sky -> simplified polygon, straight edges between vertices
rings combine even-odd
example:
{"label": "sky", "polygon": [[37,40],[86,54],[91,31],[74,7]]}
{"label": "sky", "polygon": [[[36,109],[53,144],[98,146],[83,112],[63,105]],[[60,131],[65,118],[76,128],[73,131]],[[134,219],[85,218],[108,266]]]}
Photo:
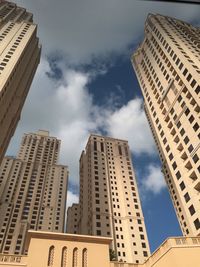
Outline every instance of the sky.
{"label": "sky", "polygon": [[196,25],[200,25],[200,6],[182,4],[145,1],[137,0],[56,0],[15,0],[16,3],[28,9],[34,16],[34,22],[38,24],[38,34],[42,48],[42,53],[40,62],[21,115],[21,118],[6,155],[17,155],[23,133],[35,132],[39,129],[49,130],[50,134],[61,139],[61,150],[59,163],[69,166],[69,173],[68,206],[78,201],[79,167],[79,159],[81,152],[85,147],[89,134],[96,133],[128,140],[136,173],[151,251],[155,250],[167,237],[181,235],[180,229],[161,170],[160,163],[154,141],[144,113],[142,94],[130,61],[131,54],[135,51],[144,36],[144,24],[148,13],[158,13],[181,19]]}

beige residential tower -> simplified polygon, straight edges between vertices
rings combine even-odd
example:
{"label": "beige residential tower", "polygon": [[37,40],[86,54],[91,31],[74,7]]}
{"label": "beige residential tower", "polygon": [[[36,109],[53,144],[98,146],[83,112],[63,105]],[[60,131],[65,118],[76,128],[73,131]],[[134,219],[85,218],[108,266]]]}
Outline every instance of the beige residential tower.
{"label": "beige residential tower", "polygon": [[[133,263],[142,263],[150,255],[149,247],[143,215],[134,171],[131,160],[130,150],[127,141],[92,134],[89,139],[85,149],[82,153],[80,160],[80,201],[79,205],[80,215],[80,219],[78,225],[78,233],[86,235],[94,235],[108,237],[112,237],[113,241],[110,247],[114,252],[117,260]],[[71,225],[69,216],[68,225]]]}
{"label": "beige residential tower", "polygon": [[162,168],[173,202],[182,231],[184,235],[191,235],[195,236],[200,235],[200,132],[200,30],[185,22],[165,16],[149,14],[145,24],[145,35],[144,40],[132,57],[132,63],[136,73],[144,98],[144,107],[155,141],[157,145],[162,163]]}
{"label": "beige residential tower", "polygon": [[40,59],[40,47],[38,44],[38,39],[36,35],[37,27],[33,22],[33,16],[23,8],[19,7],[15,4],[10,2],[0,0],[0,164],[2,160],[20,118],[21,111],[23,106]]}
{"label": "beige residential tower", "polygon": [[60,146],[60,140],[54,137],[51,137],[47,131],[38,131],[37,133],[25,134],[22,139],[21,146],[17,157],[5,157],[2,162],[0,169],[0,252],[20,254],[26,252],[24,247],[26,235],[28,229],[55,232],[64,232],[66,201],[68,174],[68,167],[57,164]]}

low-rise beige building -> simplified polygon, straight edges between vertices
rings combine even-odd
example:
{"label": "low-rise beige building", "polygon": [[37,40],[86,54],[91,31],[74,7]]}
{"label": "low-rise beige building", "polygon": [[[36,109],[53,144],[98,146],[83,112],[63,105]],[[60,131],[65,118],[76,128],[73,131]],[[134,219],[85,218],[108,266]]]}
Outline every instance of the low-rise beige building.
{"label": "low-rise beige building", "polygon": [[200,242],[200,238],[194,237],[176,237],[167,239],[143,264],[138,264],[119,262],[111,262],[109,259],[109,245],[112,240],[107,237],[88,236],[80,235],[75,235],[59,233],[55,233],[30,231],[28,234],[26,245],[28,248],[28,256],[10,255],[0,254],[0,267],[44,267],[48,266],[55,267],[128,267],[199,267]]}

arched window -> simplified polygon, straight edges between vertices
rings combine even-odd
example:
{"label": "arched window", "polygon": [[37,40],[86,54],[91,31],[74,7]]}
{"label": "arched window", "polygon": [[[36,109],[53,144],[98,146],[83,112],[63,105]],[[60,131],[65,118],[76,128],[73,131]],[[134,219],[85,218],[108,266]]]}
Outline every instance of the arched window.
{"label": "arched window", "polygon": [[63,247],[62,252],[61,263],[61,267],[67,267],[67,247]]}
{"label": "arched window", "polygon": [[78,267],[78,248],[74,248],[73,251],[72,267]]}
{"label": "arched window", "polygon": [[87,267],[87,250],[85,247],[82,252],[82,267]]}
{"label": "arched window", "polygon": [[55,251],[55,247],[53,245],[49,248],[48,261],[48,266],[53,266],[54,255]]}

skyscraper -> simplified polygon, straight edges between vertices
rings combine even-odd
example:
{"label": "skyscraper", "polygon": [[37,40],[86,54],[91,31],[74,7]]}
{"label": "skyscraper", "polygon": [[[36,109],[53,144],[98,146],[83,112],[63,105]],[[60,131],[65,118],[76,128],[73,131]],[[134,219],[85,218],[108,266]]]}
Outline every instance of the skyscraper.
{"label": "skyscraper", "polygon": [[162,163],[162,168],[173,202],[182,231],[184,235],[200,235],[200,137],[200,43],[200,29],[182,21],[165,16],[149,14],[145,24],[145,38],[132,57],[132,63],[136,73],[144,98],[144,107],[154,138],[156,142]]}
{"label": "skyscraper", "polygon": [[80,213],[80,205],[76,203],[73,203],[72,206],[67,209],[67,233],[72,233],[77,234],[78,232],[78,225],[80,218],[79,219]]}
{"label": "skyscraper", "polygon": [[[80,160],[80,200],[79,207],[80,213],[78,227],[78,233],[86,235],[95,235],[113,237],[112,247],[111,248],[115,253],[117,259],[132,263],[142,263],[149,255],[149,247],[143,215],[133,167],[131,161],[131,157],[127,141],[95,135],[90,135],[85,151],[83,151]],[[70,224],[70,217],[67,222]]]}
{"label": "skyscraper", "polygon": [[66,200],[68,175],[68,171],[67,166],[57,165],[58,156],[60,147],[60,140],[54,137],[50,137],[48,131],[38,131],[37,133],[25,134],[22,140],[21,146],[17,158],[5,157],[2,162],[0,169],[0,252],[20,254],[24,253],[24,246],[26,234],[29,229],[44,231],[59,232],[64,232]]}
{"label": "skyscraper", "polygon": [[15,4],[10,2],[0,0],[0,164],[8,146],[10,140],[15,130],[20,117],[21,111],[40,59],[40,47],[38,44],[38,39],[36,36],[37,26],[32,21],[32,14],[27,12],[24,8],[19,7]]}

